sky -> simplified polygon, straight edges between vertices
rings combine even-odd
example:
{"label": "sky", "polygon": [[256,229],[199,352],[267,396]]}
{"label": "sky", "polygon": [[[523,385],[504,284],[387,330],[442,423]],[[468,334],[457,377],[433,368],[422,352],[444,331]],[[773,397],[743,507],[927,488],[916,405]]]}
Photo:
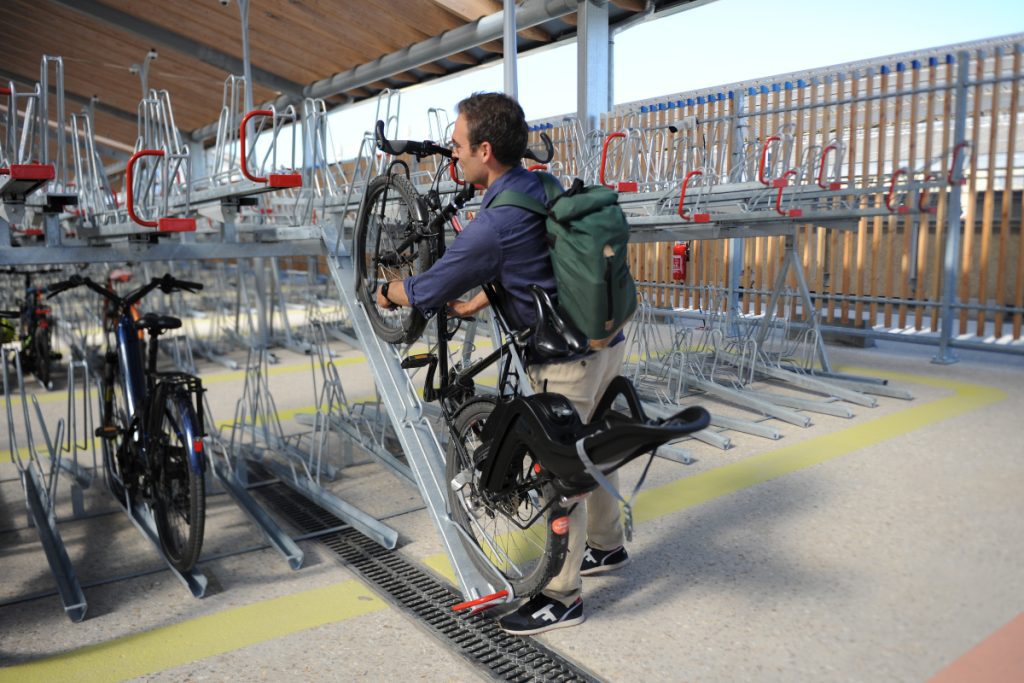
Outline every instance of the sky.
{"label": "sky", "polygon": [[[647,21],[615,34],[612,91],[615,105],[732,83],[916,50],[1024,32],[1024,0],[785,0],[718,0],[698,8]],[[571,113],[576,111],[576,44],[571,42],[518,57],[518,96],[529,120],[536,120]],[[503,69],[501,62],[405,89],[400,96],[398,137],[421,139],[430,137],[426,114],[429,108],[444,108],[453,120],[455,104],[472,92],[503,89]],[[332,143],[340,158],[355,157],[363,134],[373,125],[376,100],[343,109],[332,116]]]}

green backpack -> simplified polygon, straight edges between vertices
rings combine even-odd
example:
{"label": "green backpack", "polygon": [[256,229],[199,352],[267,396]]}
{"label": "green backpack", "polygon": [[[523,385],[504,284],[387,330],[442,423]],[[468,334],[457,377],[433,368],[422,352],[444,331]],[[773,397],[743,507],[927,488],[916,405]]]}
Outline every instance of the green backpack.
{"label": "green backpack", "polygon": [[547,206],[526,194],[509,190],[501,192],[492,199],[487,208],[514,206],[545,216],[548,239],[558,294],[559,309],[592,341],[605,340],[618,332],[634,314],[637,306],[636,287],[628,267],[627,248],[629,237],[629,225],[618,203],[618,192],[604,186],[584,186],[582,180],[576,179],[571,189],[565,192],[558,180],[549,174],[540,172],[548,200]]}

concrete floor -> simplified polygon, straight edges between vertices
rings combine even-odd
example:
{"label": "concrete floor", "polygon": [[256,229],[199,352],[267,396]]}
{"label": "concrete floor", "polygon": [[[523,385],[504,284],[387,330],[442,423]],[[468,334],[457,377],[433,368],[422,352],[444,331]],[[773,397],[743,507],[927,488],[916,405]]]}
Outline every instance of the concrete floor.
{"label": "concrete floor", "polygon": [[[885,344],[873,349],[832,348],[831,361],[842,369],[884,377],[915,394],[913,402],[881,397],[877,408],[853,407],[853,419],[817,415],[807,429],[770,421],[784,436],[776,441],[734,433],[731,451],[687,441],[696,464],[656,460],[638,502],[631,565],[622,572],[584,580],[586,623],[538,638],[609,681],[927,681],[1024,612],[1024,426],[1024,357],[964,352],[956,366],[931,365],[931,348]],[[85,510],[93,517],[60,523],[61,533],[88,601],[88,617],[77,625],[65,617],[35,531],[27,528],[22,491],[5,436],[0,438],[0,680],[479,680],[479,674],[397,611],[390,609],[315,543],[301,541],[306,565],[293,572],[226,495],[211,496],[202,569],[211,581],[206,598],[192,599],[97,483],[85,492]],[[328,487],[343,499],[383,519],[400,533],[399,551],[411,560],[437,566],[442,545],[415,492],[373,461],[348,467]],[[315,403],[308,358],[281,352],[268,380],[289,433],[305,429],[290,418]],[[242,373],[203,367],[216,421],[229,420],[242,387]],[[336,343],[345,388],[351,400],[372,393],[370,378],[357,353]],[[32,385],[50,424],[67,412],[62,388],[48,394]],[[57,515],[71,517],[68,483],[61,480]],[[641,463],[626,467],[623,481],[634,482]]]}

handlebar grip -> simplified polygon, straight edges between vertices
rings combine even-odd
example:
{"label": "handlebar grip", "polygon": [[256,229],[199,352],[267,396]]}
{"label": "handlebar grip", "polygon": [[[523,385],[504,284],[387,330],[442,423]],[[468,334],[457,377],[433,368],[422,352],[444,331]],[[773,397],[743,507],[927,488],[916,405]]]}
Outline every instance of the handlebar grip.
{"label": "handlebar grip", "polygon": [[387,154],[393,155],[397,155],[404,152],[404,147],[400,150],[396,149],[392,142],[387,139],[385,133],[385,125],[383,120],[377,120],[375,128],[375,138],[376,144],[379,150]]}

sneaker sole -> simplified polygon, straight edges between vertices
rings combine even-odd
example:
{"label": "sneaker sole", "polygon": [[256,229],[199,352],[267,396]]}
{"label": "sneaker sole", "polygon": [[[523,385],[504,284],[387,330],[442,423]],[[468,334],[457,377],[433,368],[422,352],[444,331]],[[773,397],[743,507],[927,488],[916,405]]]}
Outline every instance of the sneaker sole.
{"label": "sneaker sole", "polygon": [[611,565],[601,565],[585,570],[580,571],[580,576],[591,576],[609,572],[615,571],[629,564],[632,558],[628,557],[621,562]]}
{"label": "sneaker sole", "polygon": [[512,630],[499,626],[501,630],[512,635],[524,636],[541,634],[552,630],[574,626],[584,622],[586,618],[584,614],[579,617],[569,619],[556,623],[543,626],[535,629],[525,630]]}

